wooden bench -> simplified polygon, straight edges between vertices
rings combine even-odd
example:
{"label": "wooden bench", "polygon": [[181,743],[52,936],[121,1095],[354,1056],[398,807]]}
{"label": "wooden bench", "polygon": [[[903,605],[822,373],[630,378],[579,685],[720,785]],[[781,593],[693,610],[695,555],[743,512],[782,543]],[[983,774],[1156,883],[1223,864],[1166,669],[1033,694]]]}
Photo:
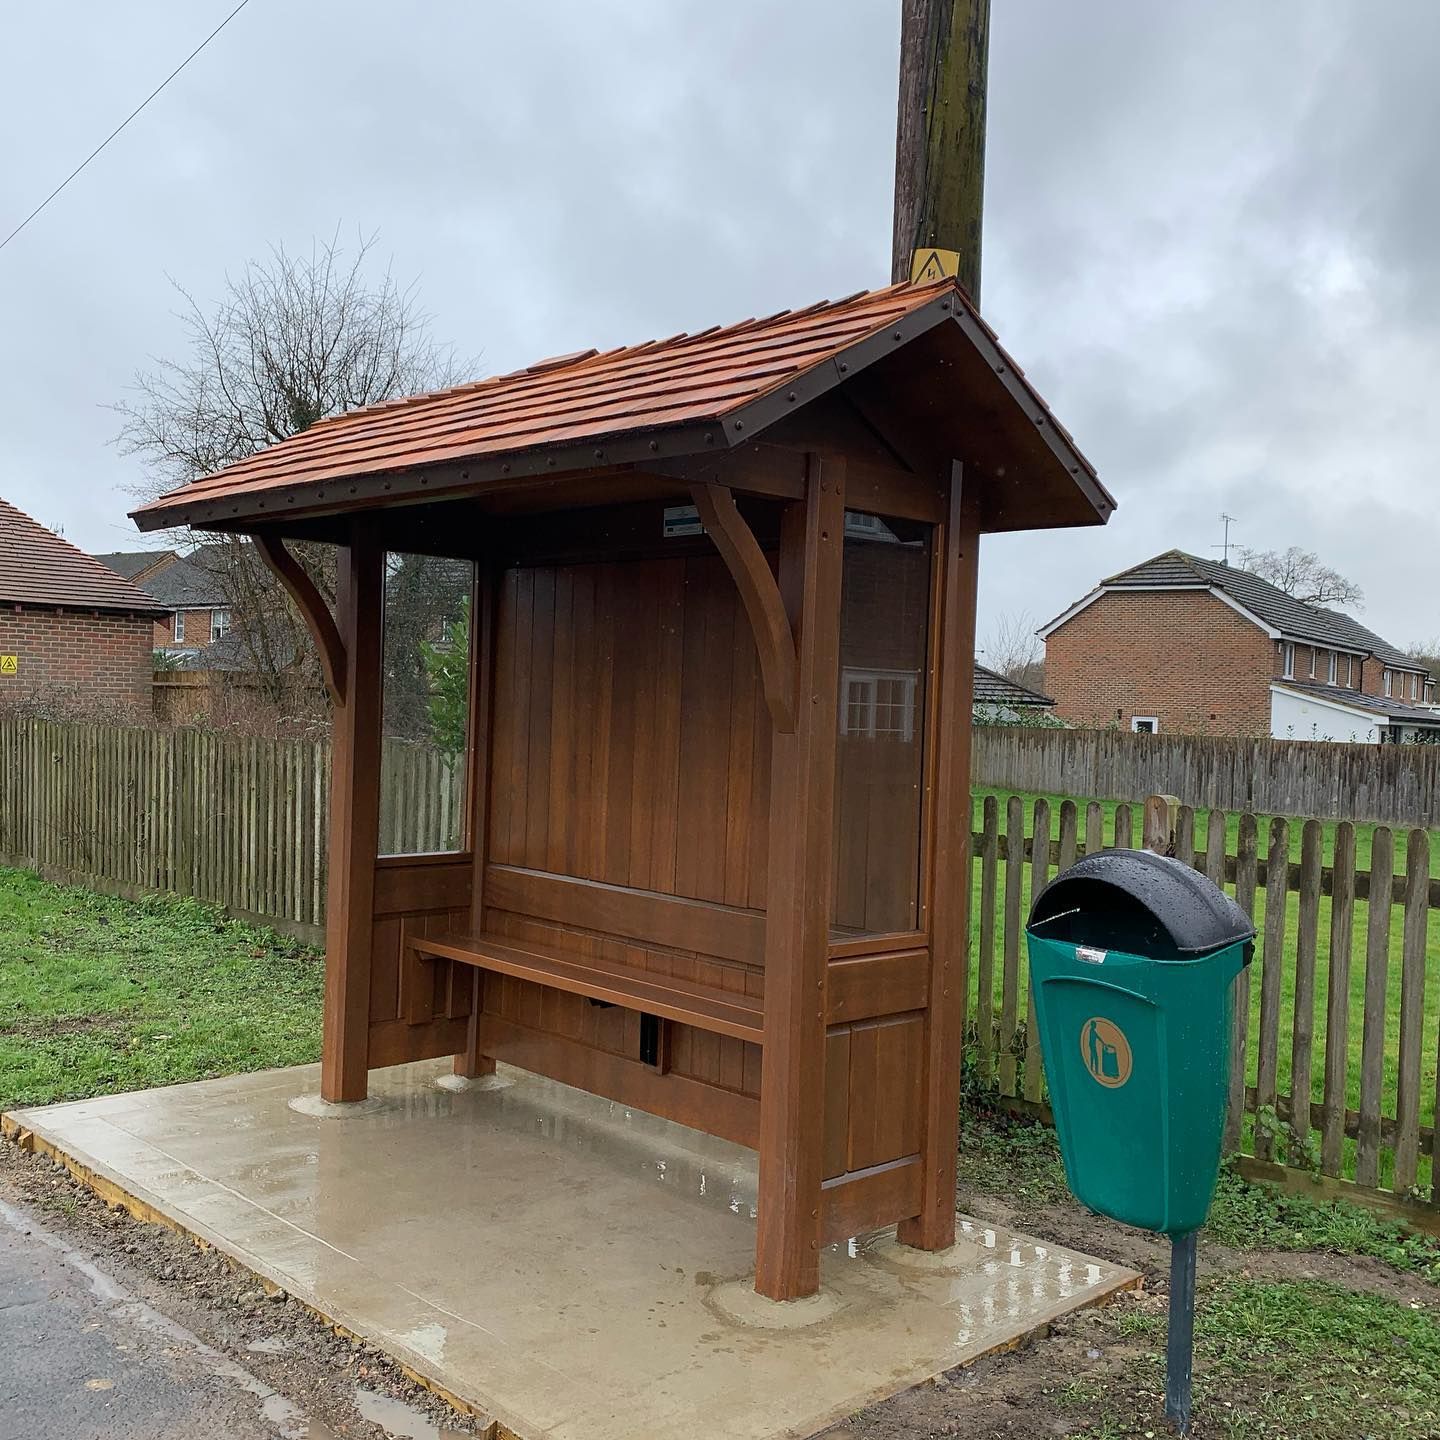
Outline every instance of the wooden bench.
{"label": "wooden bench", "polygon": [[761,1001],[738,993],[650,972],[609,960],[603,962],[541,950],[497,935],[449,932],[412,939],[412,948],[422,957],[446,959],[632,1010],[756,1044],[763,1043],[763,1010]]}

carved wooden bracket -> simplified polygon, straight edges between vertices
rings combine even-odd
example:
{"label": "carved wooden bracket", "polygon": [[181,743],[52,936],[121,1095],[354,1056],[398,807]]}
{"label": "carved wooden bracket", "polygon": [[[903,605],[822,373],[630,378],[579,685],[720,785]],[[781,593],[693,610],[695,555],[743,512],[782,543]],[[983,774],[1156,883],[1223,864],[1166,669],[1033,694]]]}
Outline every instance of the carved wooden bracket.
{"label": "carved wooden bracket", "polygon": [[797,682],[797,658],[794,638],[778,584],[758,541],[737,508],[729,488],[714,483],[694,483],[690,489],[701,520],[725,562],[739,590],[757,648],[765,697],[777,732],[789,734],[796,730]]}
{"label": "carved wooden bracket", "polygon": [[324,682],[333,702],[339,707],[345,703],[347,688],[347,660],[337,625],[330,609],[306,570],[287,549],[281,538],[261,535],[254,538],[258,552],[297,606],[317,645]]}

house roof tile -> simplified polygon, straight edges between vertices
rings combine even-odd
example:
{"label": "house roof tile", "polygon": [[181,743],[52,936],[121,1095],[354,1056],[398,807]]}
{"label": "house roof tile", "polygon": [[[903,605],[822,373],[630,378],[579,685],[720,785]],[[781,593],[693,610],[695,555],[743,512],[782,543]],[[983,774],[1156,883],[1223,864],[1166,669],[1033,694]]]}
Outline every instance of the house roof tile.
{"label": "house roof tile", "polygon": [[165,558],[174,556],[176,552],[167,549],[149,551],[129,552],[112,552],[93,555],[95,559],[127,580],[135,580]]}
{"label": "house roof tile", "polygon": [[1424,666],[1342,612],[1305,603],[1248,571],[1173,549],[1102,581],[1102,589],[1172,587],[1217,589],[1288,639],[1374,656],[1389,666],[1423,672]]}
{"label": "house roof tile", "polygon": [[991,670],[975,661],[973,703],[1013,706],[1052,706],[1056,701]]}
{"label": "house roof tile", "polygon": [[1440,728],[1440,708],[1411,705],[1393,699],[1317,682],[1282,680],[1273,680],[1272,687],[1309,696],[1373,713],[1393,721],[1422,724]]}
{"label": "house roof tile", "polygon": [[58,609],[98,610],[156,616],[164,612],[151,596],[4,500],[0,498],[0,603]]}

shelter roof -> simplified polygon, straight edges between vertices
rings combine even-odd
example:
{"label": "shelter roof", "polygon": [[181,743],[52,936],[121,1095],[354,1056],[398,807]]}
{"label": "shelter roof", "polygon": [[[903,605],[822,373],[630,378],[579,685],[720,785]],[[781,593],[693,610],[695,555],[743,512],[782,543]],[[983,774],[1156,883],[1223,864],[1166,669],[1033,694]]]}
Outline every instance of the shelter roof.
{"label": "shelter roof", "polygon": [[1388,720],[1440,728],[1440,707],[1413,705],[1394,699],[1318,682],[1277,679],[1271,682],[1271,688],[1292,692],[1358,711],[1367,712]]}
{"label": "shelter roof", "polygon": [[[901,285],[723,327],[605,351],[590,350],[546,360],[509,374],[338,415],[138,509],[134,519],[146,531],[182,522],[219,528],[285,516],[395,503],[400,496],[473,492],[503,475],[511,480],[683,454],[718,454],[748,442],[804,405],[943,330],[952,349],[922,348],[932,381],[923,400],[904,396],[913,409],[899,418],[905,427],[941,431],[949,458],[971,460],[951,447],[967,437],[989,446],[992,471],[1020,486],[1033,468],[1034,492],[1058,493],[1065,519],[1036,517],[1034,523],[1101,523],[1115,507],[1090,466],[953,280],[927,286]],[[1002,528],[1025,523],[1015,515]]]}

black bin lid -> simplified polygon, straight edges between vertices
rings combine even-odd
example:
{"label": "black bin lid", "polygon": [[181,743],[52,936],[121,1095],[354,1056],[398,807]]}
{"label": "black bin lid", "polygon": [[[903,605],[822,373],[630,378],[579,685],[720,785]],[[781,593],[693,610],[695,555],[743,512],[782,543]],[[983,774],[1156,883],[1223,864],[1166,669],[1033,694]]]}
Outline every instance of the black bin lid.
{"label": "black bin lid", "polygon": [[1053,880],[1034,901],[1028,927],[1042,936],[1165,959],[1194,958],[1255,937],[1255,927],[1243,910],[1213,881],[1177,859],[1142,850],[1114,850],[1086,856]]}

